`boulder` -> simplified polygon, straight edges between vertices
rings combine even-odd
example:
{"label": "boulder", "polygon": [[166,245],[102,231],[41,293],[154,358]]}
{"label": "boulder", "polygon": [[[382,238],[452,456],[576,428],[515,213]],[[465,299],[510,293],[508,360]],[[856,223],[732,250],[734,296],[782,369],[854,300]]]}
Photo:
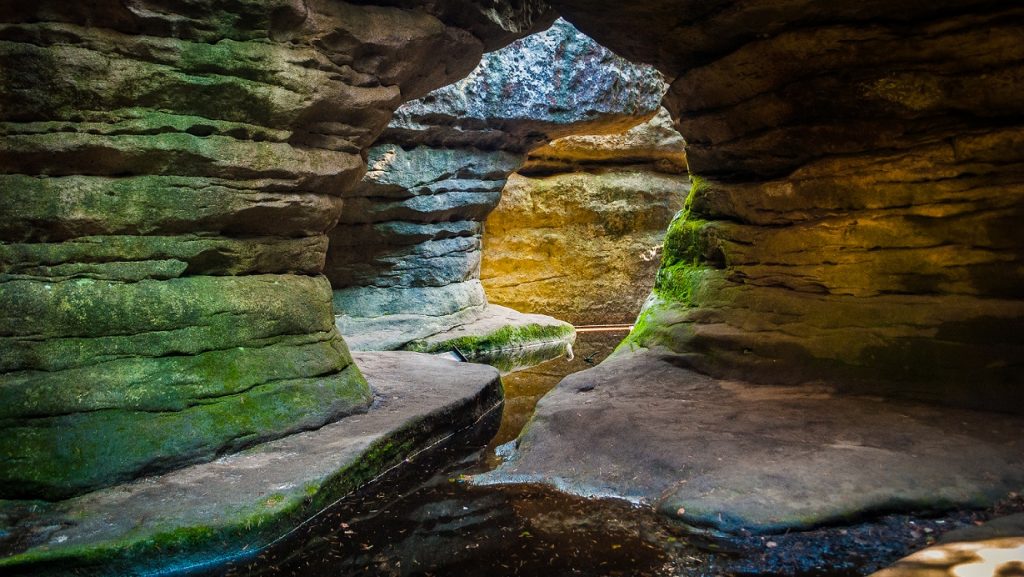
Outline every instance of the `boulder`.
{"label": "boulder", "polygon": [[[494,471],[472,478],[476,484],[538,483],[586,497],[613,497],[647,505],[694,530],[736,536],[776,534],[847,525],[894,513],[938,514],[948,510],[989,507],[1024,488],[1024,441],[1019,434],[1024,417],[838,393],[835,388],[823,385],[772,386],[717,379],[694,371],[685,357],[648,352],[612,356],[594,368],[571,374],[541,401],[510,459]],[[853,557],[859,554],[855,547],[844,554]]]}

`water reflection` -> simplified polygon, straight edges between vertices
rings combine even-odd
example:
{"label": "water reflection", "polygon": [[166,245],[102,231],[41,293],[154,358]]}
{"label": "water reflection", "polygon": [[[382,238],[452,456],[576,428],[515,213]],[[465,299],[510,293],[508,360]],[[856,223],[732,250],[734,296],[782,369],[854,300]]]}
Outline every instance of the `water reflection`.
{"label": "water reflection", "polygon": [[254,559],[229,569],[227,575],[301,575],[314,577],[361,575],[408,576],[474,576],[667,575],[676,573],[678,561],[670,561],[663,546],[676,538],[661,529],[655,517],[618,502],[597,503],[533,488],[492,489],[467,487],[454,479],[459,470],[452,470],[397,498],[388,490],[362,496],[359,502],[337,508],[308,531],[274,547]]}
{"label": "water reflection", "polygon": [[491,444],[492,448],[515,439],[533,413],[539,399],[560,382],[563,378],[569,374],[590,368],[605,359],[629,332],[625,330],[613,332],[601,332],[579,333],[574,346],[574,355],[572,359],[562,357],[513,372],[502,377],[506,395],[505,406],[500,429]]}

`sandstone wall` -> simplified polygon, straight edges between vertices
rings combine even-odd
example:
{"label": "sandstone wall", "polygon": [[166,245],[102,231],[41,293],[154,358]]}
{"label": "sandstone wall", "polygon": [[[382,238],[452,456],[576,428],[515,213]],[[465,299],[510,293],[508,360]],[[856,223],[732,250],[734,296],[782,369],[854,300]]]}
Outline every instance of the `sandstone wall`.
{"label": "sandstone wall", "polygon": [[553,4],[581,29],[627,57],[654,63],[674,81],[665,101],[685,138],[694,185],[686,216],[672,225],[653,301],[631,338],[633,345],[664,347],[688,356],[694,366],[714,374],[771,383],[823,379],[855,391],[911,396],[951,404],[1021,412],[1024,408],[1024,299],[1024,234],[1019,224],[1024,208],[1024,102],[1019,93],[1024,76],[1024,10],[1017,3],[969,1],[911,2],[700,2],[684,0],[633,3],[558,0]]}
{"label": "sandstone wall", "polygon": [[619,132],[649,118],[657,111],[665,86],[660,74],[650,67],[633,65],[610,52],[563,21],[557,21],[550,29],[488,54],[468,77],[400,107],[390,125],[370,151],[368,174],[352,193],[338,227],[330,235],[326,273],[332,284],[339,328],[355,348],[382,349],[397,348],[474,320],[482,315],[487,301],[480,280],[481,224],[498,202],[508,175],[520,166],[527,151],[558,137],[575,133]]}
{"label": "sandstone wall", "polygon": [[401,103],[468,74],[486,46],[499,45],[551,19],[540,2],[491,3],[474,10],[465,2],[377,6],[321,0],[70,2],[42,0],[0,7],[0,317],[0,497],[56,498],[222,453],[297,430],[314,427],[368,406],[371,394],[333,323],[330,285],[322,273],[329,231],[341,215],[344,195],[364,174],[364,153]]}
{"label": "sandstone wall", "polygon": [[481,278],[490,302],[527,312],[547,314],[576,324],[632,323],[652,288],[659,264],[666,227],[683,203],[689,190],[683,141],[664,108],[654,119],[618,135],[564,137],[531,152],[525,165],[508,180],[499,203],[485,223],[484,250]]}

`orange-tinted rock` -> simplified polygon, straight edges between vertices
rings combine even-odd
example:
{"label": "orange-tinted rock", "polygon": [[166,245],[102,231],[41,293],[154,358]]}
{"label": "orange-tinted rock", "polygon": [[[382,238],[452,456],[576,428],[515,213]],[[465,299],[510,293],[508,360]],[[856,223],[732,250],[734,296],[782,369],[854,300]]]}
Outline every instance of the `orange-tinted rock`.
{"label": "orange-tinted rock", "polygon": [[1024,236],[1017,224],[1024,211],[1024,101],[1018,97],[1024,74],[1021,8],[1010,2],[765,2],[712,3],[683,0],[634,3],[555,1],[565,17],[621,54],[655,64],[674,81],[665,101],[686,140],[690,172],[699,176],[686,218],[676,223],[655,291],[656,298],[631,343],[694,355],[694,365],[713,374],[769,383],[825,379],[850,390],[913,397],[958,405],[1020,412],[1024,404],[1021,367],[1024,363]]}

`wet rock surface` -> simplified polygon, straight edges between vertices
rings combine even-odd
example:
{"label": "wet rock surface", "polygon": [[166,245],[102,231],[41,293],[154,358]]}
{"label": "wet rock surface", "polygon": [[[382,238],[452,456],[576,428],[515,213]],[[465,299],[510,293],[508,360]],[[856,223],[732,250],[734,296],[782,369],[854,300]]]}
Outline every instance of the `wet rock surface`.
{"label": "wet rock surface", "polygon": [[237,3],[96,2],[76,5],[48,0],[0,7],[0,189],[0,326],[0,384],[6,398],[0,437],[0,497],[59,498],[194,462],[366,410],[371,395],[333,324],[330,284],[321,275],[329,231],[341,214],[343,194],[364,175],[363,152],[384,128],[396,107],[470,72],[487,44],[527,33],[537,19],[550,22],[544,5],[528,1],[473,11],[461,1],[412,7],[356,5],[341,2],[260,0]]}
{"label": "wet rock surface", "polygon": [[508,176],[522,164],[526,151],[565,134],[622,131],[654,115],[666,86],[654,69],[625,62],[560,19],[548,30],[485,55],[480,65],[465,79],[401,106],[369,154],[368,174],[346,199],[348,209],[330,236],[326,273],[332,284],[339,329],[357,349],[398,349],[410,342],[468,323],[483,314],[486,300],[480,280],[481,224],[496,206]]}
{"label": "wet rock surface", "polygon": [[660,260],[665,231],[689,192],[682,138],[675,130],[664,108],[653,119],[620,134],[563,137],[531,152],[523,167],[509,179],[496,209],[487,217],[484,238],[485,255],[480,276],[490,301],[520,310],[551,315],[578,325],[632,323],[652,288]]}

